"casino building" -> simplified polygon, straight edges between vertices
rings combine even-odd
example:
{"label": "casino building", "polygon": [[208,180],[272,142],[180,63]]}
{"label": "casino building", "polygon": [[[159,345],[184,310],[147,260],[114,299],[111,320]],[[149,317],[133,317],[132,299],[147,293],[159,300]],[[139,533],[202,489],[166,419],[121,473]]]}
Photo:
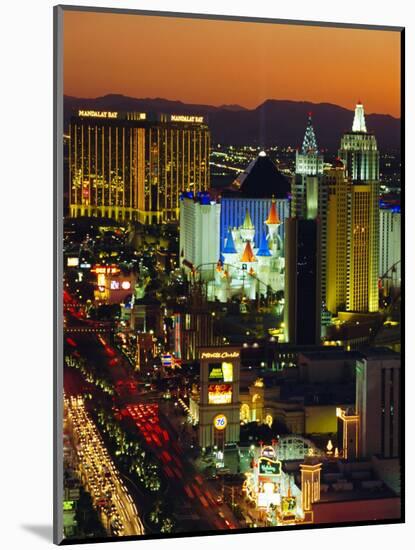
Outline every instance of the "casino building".
{"label": "casino building", "polygon": [[203,116],[105,111],[80,110],[72,117],[69,127],[70,144],[69,149],[69,213],[70,217],[91,216],[112,218],[121,221],[135,220],[147,224],[178,221],[179,212],[179,196],[184,191],[198,192],[207,190],[210,184],[209,167],[210,132]]}
{"label": "casino building", "polygon": [[200,349],[200,390],[198,398],[189,404],[191,411],[197,409],[197,415],[199,423],[199,444],[203,449],[215,447],[223,453],[226,444],[238,443],[240,435],[240,413],[239,390],[240,362],[240,348],[227,346],[225,347],[209,347]]}
{"label": "casino building", "polygon": [[285,229],[284,220],[290,216],[290,202],[289,197],[291,189],[289,180],[277,167],[265,152],[261,151],[247,166],[244,172],[240,173],[231,186],[223,191],[221,196],[220,235],[220,243],[221,253],[223,253],[229,235],[229,231],[242,225],[248,211],[253,225],[256,229],[253,238],[253,246],[259,249],[263,234],[267,228],[265,224],[269,214],[272,204],[275,203],[276,213],[280,221],[277,233],[280,241],[284,247]]}

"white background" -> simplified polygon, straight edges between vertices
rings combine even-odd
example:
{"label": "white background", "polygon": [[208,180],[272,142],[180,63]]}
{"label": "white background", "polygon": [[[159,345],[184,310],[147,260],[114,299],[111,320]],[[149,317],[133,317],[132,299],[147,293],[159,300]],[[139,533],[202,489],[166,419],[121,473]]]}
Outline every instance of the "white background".
{"label": "white background", "polygon": [[[5,0],[1,8],[0,50],[2,59],[0,78],[0,151],[1,297],[0,301],[1,349],[0,403],[2,408],[0,446],[0,544],[5,548],[37,549],[51,545],[52,527],[52,205],[52,2],[48,0]],[[213,0],[86,1],[74,0],[73,4],[267,17],[407,26],[407,113],[407,171],[406,186],[408,258],[406,311],[415,311],[413,287],[414,267],[413,241],[415,236],[413,208],[414,190],[413,158],[415,125],[414,46],[415,21],[410,0],[350,0],[346,1],[298,0],[284,2]],[[406,391],[407,397],[407,525],[330,529],[263,534],[140,542],[142,548],[190,548],[197,544],[201,549],[226,544],[228,549],[264,545],[276,547],[349,549],[353,547],[390,548],[399,545],[405,548],[412,546],[411,538],[415,538],[413,497],[414,481],[412,462],[414,458],[412,396],[415,385],[412,341],[415,337],[409,315],[406,329],[407,335]],[[138,542],[117,543],[117,548],[126,548]]]}

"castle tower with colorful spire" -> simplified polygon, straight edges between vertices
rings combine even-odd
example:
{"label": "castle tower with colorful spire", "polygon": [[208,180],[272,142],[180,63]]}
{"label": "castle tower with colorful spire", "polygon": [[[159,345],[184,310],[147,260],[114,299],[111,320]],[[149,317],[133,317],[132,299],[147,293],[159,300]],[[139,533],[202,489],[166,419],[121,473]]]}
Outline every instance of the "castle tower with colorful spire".
{"label": "castle tower with colorful spire", "polygon": [[254,239],[255,233],[255,228],[252,222],[250,214],[248,209],[246,209],[246,212],[244,220],[242,225],[240,228],[240,234],[243,241],[251,241],[251,243]]}
{"label": "castle tower with colorful spire", "polygon": [[232,266],[235,262],[237,258],[238,254],[235,244],[231,228],[229,228],[227,237],[223,251],[224,263]]}
{"label": "castle tower with colorful spire", "polygon": [[271,239],[275,239],[274,238],[277,233],[280,222],[275,199],[273,199],[272,202],[268,217],[265,223],[267,225],[269,233]]}
{"label": "castle tower with colorful spire", "polygon": [[251,267],[255,270],[255,267],[257,263],[257,259],[254,254],[251,244],[252,243],[248,240],[247,240],[244,246],[244,248],[241,256],[240,261],[242,265],[242,269],[249,271]]}
{"label": "castle tower with colorful spire", "polygon": [[260,246],[257,252],[258,266],[258,278],[265,288],[260,287],[260,291],[262,294],[266,294],[266,290],[270,283],[270,270],[272,258],[272,254],[269,247],[269,243],[266,234],[263,230],[261,238]]}

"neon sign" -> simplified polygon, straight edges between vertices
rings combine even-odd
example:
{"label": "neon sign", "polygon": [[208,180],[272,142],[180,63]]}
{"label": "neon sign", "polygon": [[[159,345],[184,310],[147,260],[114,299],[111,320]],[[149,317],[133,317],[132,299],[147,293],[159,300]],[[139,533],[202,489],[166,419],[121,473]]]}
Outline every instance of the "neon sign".
{"label": "neon sign", "polygon": [[201,355],[201,359],[224,359],[228,358],[230,359],[239,357],[239,353],[238,351],[230,352],[225,351],[223,352],[202,352]]}
{"label": "neon sign", "polygon": [[223,362],[220,364],[215,363],[208,365],[208,376],[209,380],[215,380],[225,382],[233,382],[233,367],[232,363],[227,362]]}
{"label": "neon sign", "polygon": [[273,460],[269,458],[265,457],[261,457],[258,462],[259,474],[262,475],[273,475],[277,476],[281,475],[281,462],[277,460]]}
{"label": "neon sign", "polygon": [[204,117],[202,116],[182,115],[171,115],[170,120],[173,122],[180,122],[199,123],[203,123]]}
{"label": "neon sign", "polygon": [[208,386],[208,400],[209,404],[228,404],[232,402],[232,386],[229,384],[214,384]]}
{"label": "neon sign", "polygon": [[215,366],[209,369],[209,379],[218,379],[223,380],[223,374],[221,366]]}
{"label": "neon sign", "polygon": [[105,111],[85,110],[79,110],[78,112],[78,116],[87,117],[101,118],[116,119],[118,116],[118,112]]}
{"label": "neon sign", "polygon": [[91,270],[92,273],[108,275],[109,274],[116,274],[120,273],[120,269],[118,266],[112,265],[107,265],[109,266],[103,265],[95,265]]}
{"label": "neon sign", "polygon": [[219,414],[214,417],[213,422],[214,428],[220,431],[225,429],[227,425],[227,420],[226,416],[222,414]]}

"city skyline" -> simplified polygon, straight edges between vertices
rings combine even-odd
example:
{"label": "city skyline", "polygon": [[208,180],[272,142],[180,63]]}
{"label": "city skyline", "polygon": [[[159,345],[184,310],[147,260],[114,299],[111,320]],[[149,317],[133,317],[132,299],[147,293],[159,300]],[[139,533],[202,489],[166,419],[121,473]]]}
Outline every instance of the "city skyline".
{"label": "city skyline", "polygon": [[[64,93],[70,96],[92,98],[114,93],[140,98],[156,97],[198,104],[220,105],[237,104],[250,110],[268,99],[276,99],[336,104],[351,110],[362,97],[369,113],[389,114],[395,117],[400,117],[400,32],[384,30],[348,29],[273,23],[255,23],[248,21],[226,21],[153,16],[81,12],[71,11],[64,14]],[[140,55],[135,52],[146,51],[150,48],[152,56]],[[175,47],[160,48],[169,39]],[[382,87],[372,85],[382,78]],[[157,71],[151,70],[155,65],[161,68]],[[163,40],[153,40],[158,34]],[[304,93],[304,81],[307,85]]]}
{"label": "city skyline", "polygon": [[[401,187],[400,120],[368,114],[366,108],[397,110],[399,52],[378,39],[399,32],[138,15],[82,12],[78,26],[79,13],[64,13],[65,90],[82,91],[83,98],[64,97],[63,348],[63,477],[58,534],[68,542],[98,540],[249,531],[261,528],[388,523],[403,521],[400,425],[403,413],[401,390]],[[252,111],[233,112],[237,104],[251,106],[278,93],[294,100],[303,95],[347,107],[274,104]],[[84,95],[115,91],[134,96],[179,97],[188,105],[121,98],[86,99]],[[190,102],[229,105],[221,110],[197,108]]]}

